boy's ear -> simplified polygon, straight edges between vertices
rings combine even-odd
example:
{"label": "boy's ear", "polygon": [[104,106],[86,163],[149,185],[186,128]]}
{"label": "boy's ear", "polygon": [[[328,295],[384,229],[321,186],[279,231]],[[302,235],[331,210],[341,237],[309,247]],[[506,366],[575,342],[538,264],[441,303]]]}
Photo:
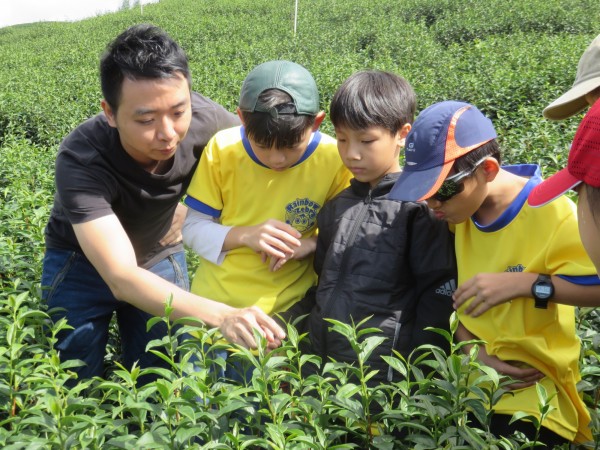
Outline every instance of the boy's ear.
{"label": "boy's ear", "polygon": [[114,112],[112,108],[104,98],[101,102],[101,108],[103,109],[105,116],[107,119],[109,126],[115,128],[117,127]]}
{"label": "boy's ear", "polygon": [[316,115],[314,124],[312,130],[313,132],[318,130],[326,115],[324,111],[321,111]]}
{"label": "boy's ear", "polygon": [[482,167],[485,174],[486,181],[489,182],[493,181],[499,172],[500,170],[500,165],[496,159],[492,157],[488,157],[482,164]]}
{"label": "boy's ear", "polygon": [[241,111],[239,107],[236,108],[236,113],[238,116],[243,126],[244,124],[245,126],[243,116]]}
{"label": "boy's ear", "polygon": [[405,147],[405,141],[406,137],[412,128],[412,125],[409,123],[405,123],[398,132],[399,136],[399,143],[401,147]]}

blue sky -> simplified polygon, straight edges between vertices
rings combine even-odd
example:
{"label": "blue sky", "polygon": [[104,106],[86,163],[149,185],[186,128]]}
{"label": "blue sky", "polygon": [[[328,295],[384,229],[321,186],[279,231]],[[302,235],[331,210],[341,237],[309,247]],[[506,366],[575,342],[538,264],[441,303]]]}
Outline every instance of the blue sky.
{"label": "blue sky", "polygon": [[[57,21],[78,20],[117,10],[122,6],[124,0],[0,0],[0,27],[24,23],[44,21]],[[151,3],[159,0],[141,0],[142,4]]]}

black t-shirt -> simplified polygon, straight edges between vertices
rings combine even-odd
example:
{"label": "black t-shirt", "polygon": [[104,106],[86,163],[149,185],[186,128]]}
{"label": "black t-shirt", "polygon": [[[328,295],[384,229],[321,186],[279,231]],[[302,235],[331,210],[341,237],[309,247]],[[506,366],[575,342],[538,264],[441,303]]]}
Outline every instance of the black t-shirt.
{"label": "black t-shirt", "polygon": [[153,174],[146,171],[122,148],[117,129],[109,126],[105,117],[102,113],[84,122],[65,138],[60,146],[56,161],[56,192],[50,218],[45,230],[46,247],[81,251],[73,230],[72,224],[84,223],[113,213],[117,216],[133,245],[139,265],[147,268],[169,255],[182,249],[182,243],[164,247],[158,243],[170,228],[176,206],[186,191],[202,151],[210,138],[219,130],[239,125],[239,119],[214,101],[192,92],[192,118],[189,130],[176,151],[171,168],[165,174]]}

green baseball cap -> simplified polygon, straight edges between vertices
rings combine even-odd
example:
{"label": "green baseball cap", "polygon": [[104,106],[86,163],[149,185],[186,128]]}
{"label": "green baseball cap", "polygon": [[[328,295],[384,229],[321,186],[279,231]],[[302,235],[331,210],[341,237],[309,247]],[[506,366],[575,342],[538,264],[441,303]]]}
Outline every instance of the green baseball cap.
{"label": "green baseball cap", "polygon": [[[274,117],[284,114],[315,115],[319,112],[319,96],[316,83],[309,71],[299,64],[283,60],[275,60],[263,63],[254,68],[248,75],[244,81],[241,90],[239,105],[240,110],[250,112],[264,112],[269,113]],[[257,106],[259,94],[269,89],[279,89],[290,95],[295,108],[286,111],[275,107],[268,108]]]}

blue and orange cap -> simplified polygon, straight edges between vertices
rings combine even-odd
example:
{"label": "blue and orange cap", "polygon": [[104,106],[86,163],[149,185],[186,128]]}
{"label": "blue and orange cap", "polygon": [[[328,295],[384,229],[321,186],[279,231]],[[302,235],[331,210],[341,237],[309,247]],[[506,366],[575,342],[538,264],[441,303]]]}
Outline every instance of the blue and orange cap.
{"label": "blue and orange cap", "polygon": [[389,194],[389,198],[405,201],[420,201],[425,200],[437,192],[450,171],[455,160],[497,137],[496,132],[491,121],[481,111],[471,104],[455,101],[443,101],[430,106],[420,113],[406,139],[405,150],[405,165],[400,176]]}

